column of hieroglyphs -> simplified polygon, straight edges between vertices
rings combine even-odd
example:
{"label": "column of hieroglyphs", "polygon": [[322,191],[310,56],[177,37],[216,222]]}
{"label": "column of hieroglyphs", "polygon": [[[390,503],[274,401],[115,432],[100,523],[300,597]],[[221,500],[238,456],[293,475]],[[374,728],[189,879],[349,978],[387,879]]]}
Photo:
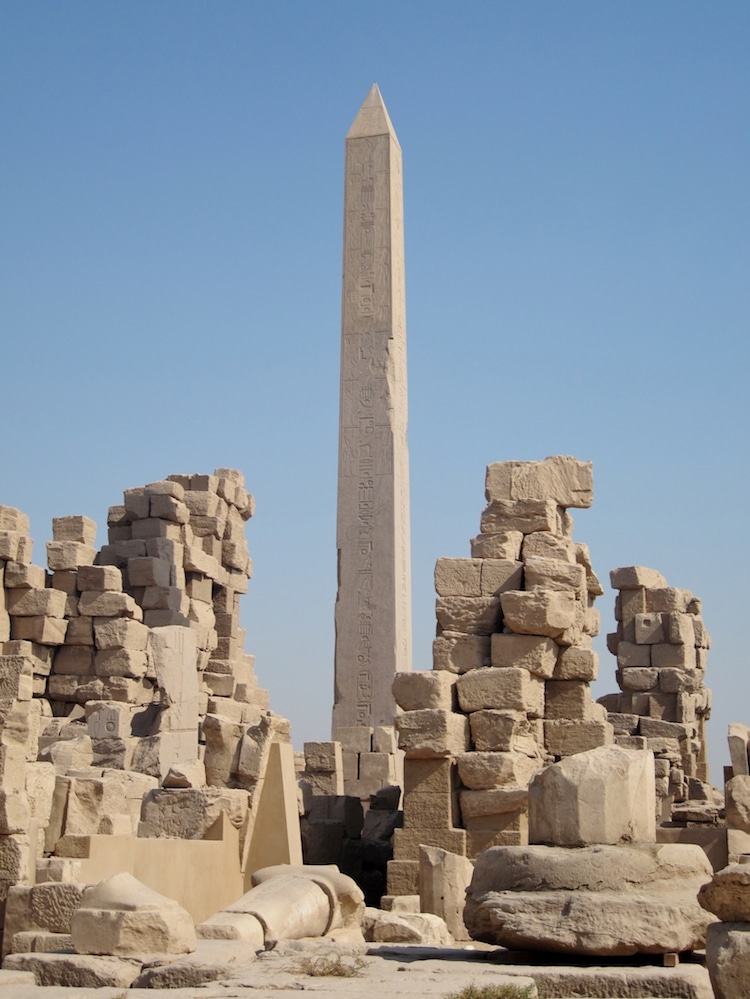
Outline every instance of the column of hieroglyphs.
{"label": "column of hieroglyphs", "polygon": [[374,85],[346,137],[339,464],[337,533],[338,567],[333,738],[343,743],[346,792],[364,797],[397,778],[393,718],[396,710],[391,691],[394,673],[411,669],[411,620],[404,275],[401,151],[378,88]]}
{"label": "column of hieroglyphs", "polygon": [[616,740],[621,745],[652,750],[655,755],[657,814],[661,822],[710,823],[718,821],[718,804],[708,781],[705,724],[710,714],[711,694],[704,681],[710,637],[703,622],[701,601],[688,590],[670,587],[661,573],[641,565],[614,569],[610,574],[612,588],[618,591],[615,604],[617,631],[607,636],[608,647],[617,658],[617,680],[621,692],[600,698],[615,728]]}
{"label": "column of hieroglyphs", "polygon": [[565,455],[536,462],[502,462],[487,466],[486,507],[481,516],[481,534],[471,541],[471,558],[441,558],[435,568],[437,635],[433,649],[433,671],[397,675],[393,685],[396,699],[403,712],[396,719],[404,761],[404,828],[394,832],[394,860],[387,865],[389,894],[414,894],[419,890],[420,848],[428,845],[473,858],[489,847],[527,842],[527,783],[531,774],[546,763],[612,742],[613,730],[602,707],[592,701],[589,683],[597,677],[598,660],[590,639],[598,632],[599,616],[592,603],[603,590],[592,568],[587,546],[573,541],[573,523],[567,507],[589,507],[593,499],[592,465]]}

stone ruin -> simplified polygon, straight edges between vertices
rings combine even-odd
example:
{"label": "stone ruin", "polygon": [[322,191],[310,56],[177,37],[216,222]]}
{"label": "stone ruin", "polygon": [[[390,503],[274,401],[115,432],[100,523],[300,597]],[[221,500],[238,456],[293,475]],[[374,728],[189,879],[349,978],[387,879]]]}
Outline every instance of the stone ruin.
{"label": "stone ruin", "polygon": [[487,466],[486,507],[481,516],[480,534],[471,541],[471,558],[439,559],[435,571],[437,628],[432,671],[398,674],[393,689],[402,712],[396,719],[404,761],[404,829],[394,832],[394,859],[387,870],[389,895],[419,895],[420,846],[433,847],[474,859],[487,847],[527,843],[527,787],[530,776],[539,768],[558,759],[613,742],[614,733],[605,708],[592,700],[589,683],[597,676],[598,658],[590,643],[599,630],[599,615],[592,604],[603,589],[593,570],[587,546],[574,541],[570,507],[589,507],[593,500],[592,464],[561,455],[538,462],[504,462]]}
{"label": "stone ruin", "polygon": [[709,783],[704,726],[710,714],[711,694],[704,681],[710,638],[703,621],[701,601],[688,590],[669,587],[665,578],[653,569],[635,565],[611,571],[611,586],[618,591],[615,604],[616,632],[607,636],[609,650],[617,657],[616,678],[621,691],[599,699],[615,729],[615,742],[622,746],[650,750],[654,753],[657,816],[661,822],[718,824],[721,804]]}
{"label": "stone ruin", "polygon": [[[239,620],[239,601],[253,569],[243,529],[255,506],[239,471],[218,468],[213,475],[176,475],[124,493],[123,505],[110,507],[108,543],[96,551],[94,522],[83,516],[54,518],[46,569],[33,564],[28,519],[17,509],[0,506],[0,890],[5,931],[3,952],[27,945],[29,935],[61,932],[60,919],[45,925],[37,898],[80,897],[80,884],[97,880],[111,868],[143,872],[200,918],[241,894],[247,872],[270,861],[301,862],[292,754],[288,722],[269,711],[267,692],[259,688]],[[211,885],[181,885],[180,857],[186,860],[191,850],[216,865]],[[185,841],[171,853],[175,866],[163,863],[165,838]]]}

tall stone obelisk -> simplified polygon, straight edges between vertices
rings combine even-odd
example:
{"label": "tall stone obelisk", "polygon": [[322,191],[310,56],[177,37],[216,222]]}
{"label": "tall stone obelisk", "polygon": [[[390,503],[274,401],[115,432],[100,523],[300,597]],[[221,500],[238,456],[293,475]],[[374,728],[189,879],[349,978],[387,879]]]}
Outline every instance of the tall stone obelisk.
{"label": "tall stone obelisk", "polygon": [[401,150],[377,85],[373,85],[346,137],[337,537],[338,559],[338,589],[335,613],[336,634],[333,739],[343,736],[342,728],[391,726],[396,707],[390,690],[395,672],[411,669],[411,601],[403,214]]}

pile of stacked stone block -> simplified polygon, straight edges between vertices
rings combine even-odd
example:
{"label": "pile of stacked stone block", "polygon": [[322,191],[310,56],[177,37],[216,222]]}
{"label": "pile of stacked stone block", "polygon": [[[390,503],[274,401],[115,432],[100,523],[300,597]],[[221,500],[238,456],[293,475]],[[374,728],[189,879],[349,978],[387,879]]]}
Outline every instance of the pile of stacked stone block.
{"label": "pile of stacked stone block", "polygon": [[74,880],[83,837],[100,834],[201,838],[222,809],[247,833],[273,742],[289,742],[289,723],[269,712],[267,694],[258,686],[239,622],[239,599],[252,572],[243,529],[254,508],[240,472],[218,468],[213,475],[177,475],[124,493],[124,504],[109,509],[109,543],[97,552],[95,522],[81,515],[53,519],[53,540],[47,544],[47,570],[33,564],[28,518],[13,507],[0,507],[0,908],[13,885]]}
{"label": "pile of stacked stone block", "polygon": [[661,573],[641,565],[618,568],[610,573],[612,588],[618,591],[615,603],[616,632],[607,636],[608,648],[617,658],[617,681],[621,692],[600,698],[615,729],[615,742],[626,747],[650,749],[655,755],[657,816],[661,822],[692,824],[718,823],[720,807],[708,782],[705,724],[710,714],[711,694],[704,681],[710,638],[703,621],[701,601],[688,590],[670,587]]}
{"label": "pile of stacked stone block", "polygon": [[530,774],[547,763],[613,742],[613,730],[604,708],[591,700],[590,683],[597,675],[598,661],[590,640],[598,632],[599,616],[592,603],[603,590],[592,568],[587,546],[574,541],[570,507],[589,507],[593,500],[592,465],[563,455],[536,462],[506,462],[489,465],[486,478],[487,506],[481,516],[481,534],[471,541],[471,558],[438,560],[435,571],[437,628],[432,671],[397,674],[393,693],[402,712],[396,719],[404,761],[404,828],[394,834],[395,860],[388,865],[388,894],[409,895],[418,893],[420,844],[473,858],[489,846],[522,844],[527,838],[527,787]]}

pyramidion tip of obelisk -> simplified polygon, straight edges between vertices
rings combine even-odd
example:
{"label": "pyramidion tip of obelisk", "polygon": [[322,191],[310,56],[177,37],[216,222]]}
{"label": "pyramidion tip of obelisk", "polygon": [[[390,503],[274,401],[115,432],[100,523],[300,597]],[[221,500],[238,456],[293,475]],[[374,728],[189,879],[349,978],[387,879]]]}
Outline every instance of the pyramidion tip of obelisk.
{"label": "pyramidion tip of obelisk", "polygon": [[345,138],[349,139],[388,134],[396,139],[395,131],[391,122],[377,83],[373,84]]}

